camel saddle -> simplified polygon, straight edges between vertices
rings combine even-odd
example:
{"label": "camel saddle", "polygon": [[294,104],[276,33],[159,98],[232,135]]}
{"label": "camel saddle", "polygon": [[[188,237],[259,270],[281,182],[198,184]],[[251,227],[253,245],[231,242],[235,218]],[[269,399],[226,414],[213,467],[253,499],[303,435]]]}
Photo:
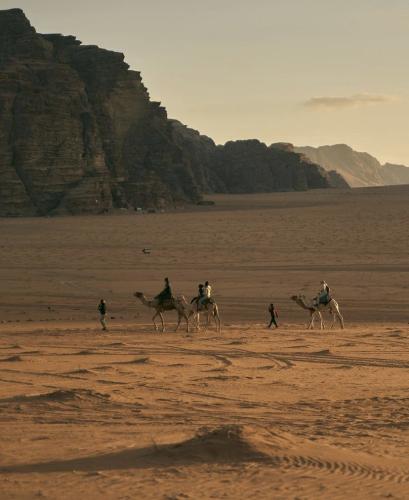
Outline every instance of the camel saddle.
{"label": "camel saddle", "polygon": [[164,309],[171,308],[173,308],[175,305],[175,300],[174,298],[171,298],[163,300],[161,304]]}

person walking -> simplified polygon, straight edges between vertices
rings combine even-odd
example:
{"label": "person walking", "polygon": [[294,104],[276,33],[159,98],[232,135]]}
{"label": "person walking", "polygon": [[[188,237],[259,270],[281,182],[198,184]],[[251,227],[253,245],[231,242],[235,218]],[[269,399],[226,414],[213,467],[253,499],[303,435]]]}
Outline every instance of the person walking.
{"label": "person walking", "polygon": [[278,328],[278,324],[277,322],[278,318],[278,314],[275,308],[273,303],[270,303],[268,310],[271,316],[270,322],[268,326],[270,329],[273,323],[277,329]]}
{"label": "person walking", "polygon": [[100,314],[100,322],[102,326],[102,330],[105,331],[107,330],[106,321],[106,313],[107,309],[106,307],[106,303],[104,299],[101,299],[99,304],[98,306],[98,310]]}

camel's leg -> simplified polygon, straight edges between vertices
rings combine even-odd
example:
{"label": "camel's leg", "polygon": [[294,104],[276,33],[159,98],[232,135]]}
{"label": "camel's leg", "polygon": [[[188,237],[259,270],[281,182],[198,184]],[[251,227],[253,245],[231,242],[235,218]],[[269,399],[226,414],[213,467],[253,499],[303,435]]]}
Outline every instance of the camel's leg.
{"label": "camel's leg", "polygon": [[307,329],[313,329],[314,327],[314,317],[315,313],[314,312],[310,312],[310,322],[308,326],[307,325]]}
{"label": "camel's leg", "polygon": [[335,325],[335,313],[334,309],[331,308],[330,311],[331,316],[332,320],[332,321],[329,328],[332,329]]}
{"label": "camel's leg", "polygon": [[207,309],[204,313],[206,317],[206,320],[204,326],[204,332],[206,332],[208,328],[209,324],[209,312]]}
{"label": "camel's leg", "polygon": [[200,329],[200,314],[198,311],[196,314],[196,319],[197,331],[201,330]]}
{"label": "camel's leg", "polygon": [[318,318],[320,322],[320,329],[321,331],[324,327],[324,324],[322,315],[320,311],[319,310],[315,310],[317,311],[314,311],[313,315],[318,317]]}
{"label": "camel's leg", "polygon": [[175,330],[175,332],[177,332],[180,325],[182,316],[180,312],[178,312],[178,320]]}
{"label": "camel's leg", "polygon": [[332,308],[330,306],[329,310],[329,313],[331,317],[332,321],[329,327],[329,329],[332,329],[334,325],[334,317]]}
{"label": "camel's leg", "polygon": [[155,328],[155,331],[158,331],[158,327],[155,320],[159,313],[157,310],[156,312],[152,318],[153,323]]}
{"label": "camel's leg", "polygon": [[190,311],[188,317],[189,322],[191,317],[193,322],[193,327],[194,329],[197,328],[196,319],[196,313],[194,311]]}
{"label": "camel's leg", "polygon": [[214,313],[214,318],[216,326],[216,329],[220,334],[221,330],[221,323],[219,313],[217,308],[215,308]]}
{"label": "camel's leg", "polygon": [[221,324],[217,305],[214,305],[212,309],[212,316],[214,320],[217,332],[220,332],[221,328]]}
{"label": "camel's leg", "polygon": [[210,325],[211,320],[210,319],[211,312],[209,308],[207,308],[207,321],[206,326],[209,327]]}
{"label": "camel's leg", "polygon": [[325,308],[325,312],[328,309],[332,321],[329,327],[329,329],[332,329],[334,326],[335,321],[334,318],[335,318],[334,314],[334,310],[330,302]]}
{"label": "camel's leg", "polygon": [[196,331],[198,329],[197,326],[197,313],[194,312],[193,315],[193,327]]}
{"label": "camel's leg", "polygon": [[320,323],[320,330],[322,330],[322,318],[321,314],[319,310],[317,310],[315,314],[318,319]]}
{"label": "camel's leg", "polygon": [[184,312],[177,311],[178,315],[178,321],[177,325],[175,329],[175,332],[177,332],[179,327],[181,323],[182,318],[184,318],[186,320],[187,332],[189,332],[189,320],[187,314]]}
{"label": "camel's leg", "polygon": [[165,327],[164,320],[162,312],[159,312],[159,315],[161,320],[162,328],[162,332],[166,331],[165,330]]}
{"label": "camel's leg", "polygon": [[344,323],[343,318],[340,312],[338,305],[334,305],[330,310],[330,311],[332,315],[332,323],[331,328],[335,326],[336,320],[336,319],[339,321],[341,329],[344,329]]}
{"label": "camel's leg", "polygon": [[[337,317],[339,321],[342,330],[343,328],[344,330],[344,322],[343,317],[340,312],[338,307],[335,310],[335,314]],[[334,321],[335,323],[335,318]]]}

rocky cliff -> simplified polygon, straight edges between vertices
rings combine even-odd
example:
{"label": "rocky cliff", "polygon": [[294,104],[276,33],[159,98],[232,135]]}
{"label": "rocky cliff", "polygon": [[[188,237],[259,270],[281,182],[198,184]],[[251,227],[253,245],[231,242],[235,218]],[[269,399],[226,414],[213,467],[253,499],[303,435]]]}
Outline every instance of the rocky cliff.
{"label": "rocky cliff", "polygon": [[397,165],[387,164],[383,165],[374,157],[367,153],[361,152],[357,152],[347,145],[343,144],[328,146],[324,146],[316,148],[312,147],[295,147],[294,150],[305,155],[312,161],[321,165],[328,170],[335,170],[353,187],[376,186],[398,184],[409,184],[409,168],[401,165]]}
{"label": "rocky cliff", "polygon": [[198,201],[202,192],[247,192],[331,186],[329,176],[318,166],[304,160],[296,153],[265,146],[257,141],[241,141],[220,146],[197,132],[167,118],[166,110],[158,102],[152,102],[138,72],[129,70],[122,54],[83,44],[74,37],[55,34],[41,35],[36,32],[20,9],[0,10],[0,216],[38,215],[65,213],[101,213],[116,207],[158,207]]}
{"label": "rocky cliff", "polygon": [[217,148],[212,168],[217,172],[218,178],[222,181],[224,191],[230,193],[250,193],[293,190],[305,190],[313,188],[324,188],[331,187],[331,183],[324,169],[308,161],[298,154],[284,149],[279,145],[274,145],[269,146],[257,140],[241,140],[228,142],[223,146]]}
{"label": "rocky cliff", "polygon": [[172,130],[164,108],[151,100],[138,72],[130,71],[122,54],[101,49],[95,46],[84,46],[72,36],[40,35],[35,32],[21,10],[0,11],[0,208],[0,215],[28,215],[58,212],[81,213],[100,213],[113,207],[169,204],[181,201],[198,201],[199,192],[182,149],[173,141]]}
{"label": "rocky cliff", "polygon": [[173,125],[177,142],[188,154],[195,177],[203,192],[244,193],[249,193],[311,189],[332,187],[343,188],[349,187],[342,177],[334,172],[327,172],[321,167],[300,154],[294,152],[292,144],[278,143],[268,146],[256,139],[248,140],[229,141],[224,145],[216,146],[212,140],[196,131],[174,120]]}

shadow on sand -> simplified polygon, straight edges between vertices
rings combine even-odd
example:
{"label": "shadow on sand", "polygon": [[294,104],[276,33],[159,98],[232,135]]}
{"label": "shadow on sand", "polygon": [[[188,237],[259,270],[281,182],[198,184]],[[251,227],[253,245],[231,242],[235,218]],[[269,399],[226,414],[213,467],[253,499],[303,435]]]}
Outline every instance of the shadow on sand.
{"label": "shadow on sand", "polygon": [[249,432],[241,426],[224,426],[210,431],[205,429],[197,434],[193,438],[174,444],[155,445],[142,448],[131,448],[111,453],[67,460],[0,467],[0,473],[39,473],[85,471],[95,471],[146,468],[159,466],[164,467],[179,465],[188,465],[198,463],[236,463],[252,461],[260,461],[274,463],[274,457],[270,452],[272,451],[264,439],[257,436],[258,432]]}

